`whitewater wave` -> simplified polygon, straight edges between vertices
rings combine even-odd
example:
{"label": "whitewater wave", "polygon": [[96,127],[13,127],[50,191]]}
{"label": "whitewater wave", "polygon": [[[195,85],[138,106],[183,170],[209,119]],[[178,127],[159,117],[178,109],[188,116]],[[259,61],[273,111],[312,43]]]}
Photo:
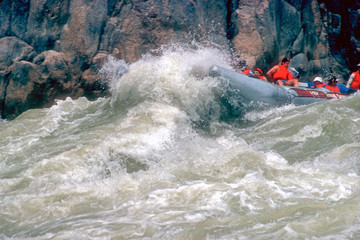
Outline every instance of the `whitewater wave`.
{"label": "whitewater wave", "polygon": [[357,238],[359,228],[359,160],[360,124],[359,94],[343,99],[297,107],[293,105],[238,114],[235,100],[228,98],[220,81],[207,75],[208,69],[215,64],[230,68],[229,56],[217,48],[199,48],[195,49],[165,49],[160,56],[147,55],[132,65],[110,57],[103,73],[111,83],[112,96],[91,101],[84,98],[59,100],[50,108],[29,110],[14,120],[0,124],[0,238],[9,239],[184,239],[190,238],[211,239],[256,239],[339,238]]}

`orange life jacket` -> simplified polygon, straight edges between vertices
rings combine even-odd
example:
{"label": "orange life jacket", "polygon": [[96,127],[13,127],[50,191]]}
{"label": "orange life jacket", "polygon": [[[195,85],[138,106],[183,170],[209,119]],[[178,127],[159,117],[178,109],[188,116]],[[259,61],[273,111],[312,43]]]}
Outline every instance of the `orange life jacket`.
{"label": "orange life jacket", "polygon": [[272,75],[274,76],[272,76],[275,81],[278,80],[289,80],[293,79],[293,77],[289,71],[286,67],[282,65],[277,65],[279,66],[279,70]]}
{"label": "orange life jacket", "polygon": [[264,81],[266,81],[268,80],[264,77],[266,76],[260,76],[259,78]]}
{"label": "orange life jacket", "polygon": [[324,87],[332,91],[333,92],[340,92],[340,90],[337,86],[333,86],[325,85]]}
{"label": "orange life jacket", "polygon": [[351,88],[357,90],[359,90],[360,88],[360,76],[359,71],[357,71],[353,73],[355,76],[351,85]]}
{"label": "orange life jacket", "polygon": [[320,88],[325,86],[325,84],[323,83],[321,83],[317,85],[316,88]]}

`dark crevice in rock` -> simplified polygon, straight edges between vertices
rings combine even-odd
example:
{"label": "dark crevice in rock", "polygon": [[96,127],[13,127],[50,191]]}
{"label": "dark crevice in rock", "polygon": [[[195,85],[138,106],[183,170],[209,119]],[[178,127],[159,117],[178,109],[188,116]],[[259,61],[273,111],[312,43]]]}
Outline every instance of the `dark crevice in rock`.
{"label": "dark crevice in rock", "polygon": [[4,115],[5,109],[5,104],[7,91],[6,90],[9,84],[9,78],[10,72],[8,72],[4,74],[3,78],[3,82],[4,88],[3,86],[4,91],[3,92],[0,100],[0,104],[1,118],[4,119],[6,118],[5,113]]}
{"label": "dark crevice in rock", "polygon": [[20,0],[18,1],[10,1],[11,6],[10,19],[9,35],[18,37],[19,39],[23,39],[23,35],[28,31],[27,25],[30,9],[30,0]]}
{"label": "dark crevice in rock", "polygon": [[357,38],[354,35],[358,33],[355,29],[359,29],[360,25],[359,12],[354,10],[360,8],[360,1],[331,1],[319,0],[319,2],[323,7],[320,8],[320,10],[322,17],[327,24],[326,29],[329,36],[329,42],[332,54],[336,61],[341,64],[346,65],[351,67],[356,65],[360,60],[360,56],[359,51],[355,51],[356,47],[357,49],[356,43],[359,44],[359,40],[356,41],[352,40]]}
{"label": "dark crevice in rock", "polygon": [[235,11],[237,9],[238,5],[237,1],[229,0],[227,0],[227,6],[226,25],[226,35],[227,39],[231,40],[237,35],[238,31],[235,24],[234,19],[236,19],[236,15],[237,15]]}

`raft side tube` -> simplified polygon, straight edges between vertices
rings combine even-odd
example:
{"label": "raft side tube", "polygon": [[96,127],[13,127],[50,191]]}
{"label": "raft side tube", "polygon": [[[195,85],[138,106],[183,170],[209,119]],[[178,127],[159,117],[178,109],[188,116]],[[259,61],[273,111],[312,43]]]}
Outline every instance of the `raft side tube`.
{"label": "raft side tube", "polygon": [[348,96],[348,94],[331,92],[331,91],[325,88],[313,88],[305,87],[306,85],[301,83],[299,87],[287,86],[280,86],[255,78],[247,76],[248,75],[238,73],[232,70],[217,66],[212,66],[209,71],[210,76],[219,77],[222,79],[228,80],[229,93],[235,95],[241,103],[254,103],[258,106],[266,105],[267,106],[281,106],[292,103],[296,105],[305,105],[317,102],[333,99],[340,99]]}
{"label": "raft side tube", "polygon": [[229,81],[229,87],[234,90],[236,90],[236,94],[240,95],[242,99],[248,103],[265,103],[274,106],[280,106],[288,104],[292,102],[294,95],[285,88],[273,84],[259,79],[250,77],[244,74],[237,73],[232,70],[227,69],[217,66],[211,67],[209,72],[210,76],[217,77],[222,77]]}

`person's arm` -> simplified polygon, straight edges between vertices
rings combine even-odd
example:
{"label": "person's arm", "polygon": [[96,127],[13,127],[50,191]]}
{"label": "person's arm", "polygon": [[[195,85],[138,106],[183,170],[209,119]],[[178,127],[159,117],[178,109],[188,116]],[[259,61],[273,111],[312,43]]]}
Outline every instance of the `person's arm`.
{"label": "person's arm", "polygon": [[277,65],[275,66],[268,71],[266,75],[267,75],[268,79],[272,82],[274,82],[274,80],[272,76],[273,76],[273,74],[279,70],[279,66]]}
{"label": "person's arm", "polygon": [[350,88],[355,76],[355,75],[353,72],[350,76],[348,81],[346,85],[347,88]]}

